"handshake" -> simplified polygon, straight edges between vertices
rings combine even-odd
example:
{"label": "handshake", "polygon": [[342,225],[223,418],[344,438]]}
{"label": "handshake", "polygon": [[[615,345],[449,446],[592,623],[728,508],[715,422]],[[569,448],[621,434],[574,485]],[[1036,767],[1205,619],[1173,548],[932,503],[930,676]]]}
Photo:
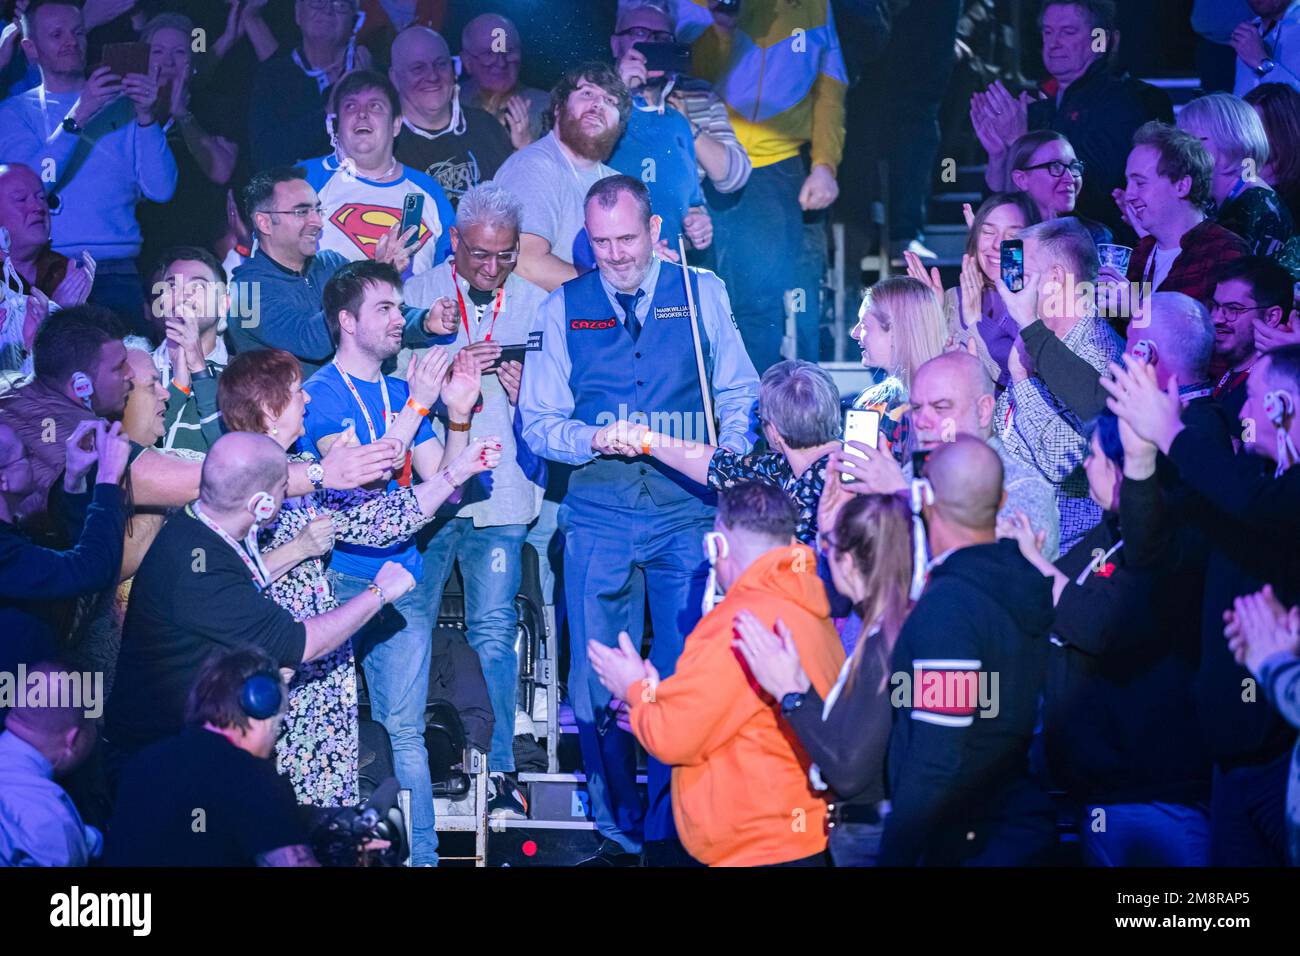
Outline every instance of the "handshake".
{"label": "handshake", "polygon": [[658,444],[659,436],[650,430],[647,426],[623,420],[619,420],[599,429],[592,438],[591,445],[593,451],[606,456],[627,457],[635,457],[650,453],[649,449]]}

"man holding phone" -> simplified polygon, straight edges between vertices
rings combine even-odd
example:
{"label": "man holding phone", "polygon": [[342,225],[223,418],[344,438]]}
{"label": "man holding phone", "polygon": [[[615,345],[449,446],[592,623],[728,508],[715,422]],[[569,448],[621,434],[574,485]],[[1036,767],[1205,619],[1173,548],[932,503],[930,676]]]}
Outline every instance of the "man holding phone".
{"label": "man holding phone", "polygon": [[89,301],[112,309],[132,323],[132,330],[148,336],[141,283],[136,263],[142,239],[134,208],[141,197],[160,203],[172,199],[178,170],[164,134],[153,115],[158,93],[157,77],[141,72],[120,73],[116,70],[147,70],[147,49],[143,61],[128,50],[103,63],[86,76],[86,33],[81,6],[64,0],[32,0],[23,17],[23,52],[41,70],[41,85],[0,105],[0,155],[8,161],[25,163],[46,178],[52,173],[52,249],[78,262],[86,252],[98,263]]}
{"label": "man holding phone", "polygon": [[[621,173],[644,179],[650,191],[652,205],[662,220],[661,235],[675,251],[678,235],[684,233],[690,246],[703,251],[712,243],[712,221],[706,209],[697,173],[697,161],[692,123],[677,110],[668,108],[668,99],[691,61],[689,47],[675,45],[672,19],[664,0],[635,0],[622,6],[610,43],[619,76],[634,96],[628,124],[608,163]],[[642,175],[652,167],[653,177]]]}
{"label": "man holding phone", "polygon": [[[516,438],[515,419],[525,355],[540,348],[540,337],[528,334],[546,291],[516,274],[522,208],[516,197],[490,181],[468,189],[461,198],[450,235],[453,257],[404,285],[407,304],[430,309],[436,320],[454,323],[453,334],[433,340],[453,354],[463,352],[474,356],[481,374],[481,407],[470,422],[470,438],[498,436],[503,447],[500,465],[481,480],[473,478],[459,505],[448,505],[420,539],[424,547],[422,587],[430,617],[435,617],[453,561],[459,561],[465,585],[467,640],[479,656],[495,719],[488,762],[493,791],[488,810],[494,815],[525,816],[526,803],[506,775],[515,772],[513,748],[517,679],[515,598],[521,583],[522,548],[531,522],[540,514],[546,473],[544,463]],[[397,369],[406,369],[411,357],[406,352],[398,357]],[[446,426],[434,424],[441,438]]]}

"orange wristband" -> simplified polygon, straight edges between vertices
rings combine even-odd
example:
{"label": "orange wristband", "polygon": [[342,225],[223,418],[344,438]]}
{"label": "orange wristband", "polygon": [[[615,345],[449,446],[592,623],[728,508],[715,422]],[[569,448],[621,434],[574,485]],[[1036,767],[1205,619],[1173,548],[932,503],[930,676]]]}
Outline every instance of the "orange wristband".
{"label": "orange wristband", "polygon": [[642,435],[641,444],[641,450],[643,455],[648,456],[652,456],[652,447],[650,438],[651,432],[647,431]]}
{"label": "orange wristband", "polygon": [[191,389],[183,386],[178,383],[174,378],[172,381],[172,385],[188,397],[191,393]]}
{"label": "orange wristband", "polygon": [[413,398],[408,397],[406,404],[406,406],[413,409],[422,417],[427,417],[430,413],[430,409],[415,402]]}

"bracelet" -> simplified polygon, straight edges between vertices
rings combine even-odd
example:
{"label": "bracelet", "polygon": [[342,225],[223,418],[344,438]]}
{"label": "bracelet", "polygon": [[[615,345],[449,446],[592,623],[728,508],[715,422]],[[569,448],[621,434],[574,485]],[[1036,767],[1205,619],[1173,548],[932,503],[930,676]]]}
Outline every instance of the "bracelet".
{"label": "bracelet", "polygon": [[642,454],[648,457],[652,457],[651,432],[647,431],[642,435],[640,447]]}
{"label": "bracelet", "polygon": [[367,586],[367,590],[375,594],[378,598],[382,606],[387,603],[383,589],[372,581]]}
{"label": "bracelet", "polygon": [[427,417],[430,413],[430,409],[419,404],[412,398],[409,396],[405,406],[413,409],[422,417]]}
{"label": "bracelet", "polygon": [[440,477],[450,485],[454,489],[459,488],[459,483],[454,480],[449,468],[444,468],[440,473]]}
{"label": "bracelet", "polygon": [[471,422],[455,422],[449,418],[447,424],[448,430],[454,432],[469,432],[471,429]]}
{"label": "bracelet", "polygon": [[191,388],[183,386],[173,377],[172,384],[174,387],[188,397],[191,393]]}

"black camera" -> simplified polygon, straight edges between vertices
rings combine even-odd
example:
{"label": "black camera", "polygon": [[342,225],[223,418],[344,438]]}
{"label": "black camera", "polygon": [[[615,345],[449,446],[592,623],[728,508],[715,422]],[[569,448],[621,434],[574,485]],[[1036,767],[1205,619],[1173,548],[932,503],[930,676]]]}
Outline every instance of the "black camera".
{"label": "black camera", "polygon": [[[408,855],[403,817],[396,805],[398,789],[397,779],[390,777],[377,787],[371,798],[362,807],[326,808],[309,808],[311,819],[309,842],[317,859],[325,867],[352,867],[365,866],[394,867],[402,865]],[[387,846],[380,849],[366,848],[377,841],[387,842]]]}

